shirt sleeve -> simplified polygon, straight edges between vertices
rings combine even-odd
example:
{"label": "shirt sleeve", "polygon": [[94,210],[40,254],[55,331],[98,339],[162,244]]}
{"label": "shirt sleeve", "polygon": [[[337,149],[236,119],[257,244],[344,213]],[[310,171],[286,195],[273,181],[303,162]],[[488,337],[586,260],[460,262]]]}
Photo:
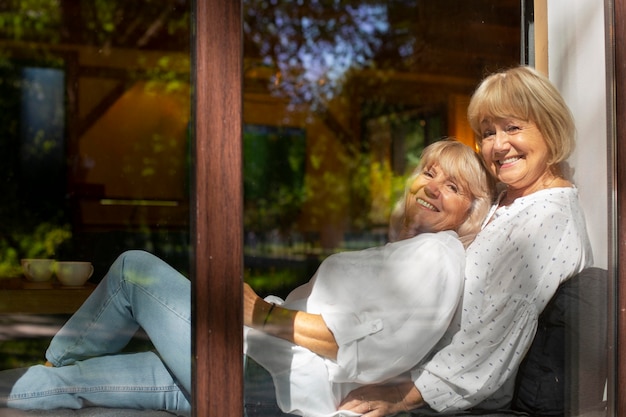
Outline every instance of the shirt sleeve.
{"label": "shirt sleeve", "polygon": [[328,327],[332,331],[339,346],[337,360],[328,362],[330,378],[335,382],[376,383],[412,369],[432,348],[446,330],[454,314],[462,293],[464,262],[464,253],[461,243],[455,238],[447,240],[429,239],[418,245],[391,246],[386,249],[380,275],[372,278],[382,282],[374,288],[362,288],[362,294],[353,294],[360,299],[361,306],[356,313],[322,313]]}
{"label": "shirt sleeve", "polygon": [[[585,226],[565,207],[546,201],[530,204],[519,211],[504,211],[483,230],[467,251],[465,288],[461,316],[457,325],[451,329],[433,357],[412,371],[413,380],[425,401],[431,408],[441,412],[464,410],[478,405],[515,377],[518,367],[534,337],[538,316],[554,294],[559,284],[589,264],[591,258]],[[505,396],[502,401],[511,401]]]}

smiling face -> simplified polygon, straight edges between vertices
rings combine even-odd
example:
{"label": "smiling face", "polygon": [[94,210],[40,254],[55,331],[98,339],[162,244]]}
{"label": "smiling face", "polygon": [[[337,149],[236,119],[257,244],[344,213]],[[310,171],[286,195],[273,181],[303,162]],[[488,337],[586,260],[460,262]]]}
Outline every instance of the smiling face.
{"label": "smiling face", "polygon": [[486,163],[498,180],[507,185],[511,190],[515,190],[518,194],[525,195],[543,188],[554,176],[549,166],[550,152],[542,134],[534,123],[513,118],[496,118],[494,119],[484,119],[480,124],[481,142],[481,152]]}
{"label": "smiling face", "polygon": [[455,230],[466,220],[472,201],[471,193],[460,184],[444,172],[439,165],[433,164],[424,168],[410,184],[405,199],[405,227],[409,230],[419,233],[428,232],[436,232],[446,230]]}

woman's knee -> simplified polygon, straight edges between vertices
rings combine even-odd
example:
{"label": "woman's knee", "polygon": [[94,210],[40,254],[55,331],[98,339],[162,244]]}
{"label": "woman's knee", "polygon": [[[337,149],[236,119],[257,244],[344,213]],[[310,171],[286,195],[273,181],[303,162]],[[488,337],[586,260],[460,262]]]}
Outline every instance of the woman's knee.
{"label": "woman's knee", "polygon": [[177,272],[167,263],[151,253],[141,250],[129,250],[121,254],[117,261],[121,276],[124,281],[137,285],[145,287],[154,284],[160,280],[165,279],[169,279],[168,276]]}
{"label": "woman's knee", "polygon": [[116,262],[120,262],[124,264],[144,263],[154,261],[160,259],[150,253],[143,250],[126,250],[117,257]]}
{"label": "woman's knee", "polygon": [[152,265],[158,262],[162,262],[159,258],[149,253],[142,250],[128,250],[119,255],[110,267],[108,275],[110,279],[140,283],[145,281],[145,277],[149,274],[149,270]]}

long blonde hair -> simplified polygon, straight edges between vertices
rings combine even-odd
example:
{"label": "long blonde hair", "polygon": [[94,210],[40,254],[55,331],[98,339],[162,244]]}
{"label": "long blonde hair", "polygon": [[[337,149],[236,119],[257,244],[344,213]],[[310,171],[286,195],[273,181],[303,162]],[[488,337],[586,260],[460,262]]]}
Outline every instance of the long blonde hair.
{"label": "long blonde hair", "polygon": [[417,175],[421,173],[424,168],[434,164],[438,164],[446,174],[460,184],[462,188],[471,192],[471,205],[466,220],[455,230],[466,248],[479,231],[484,220],[494,199],[495,182],[493,177],[485,166],[481,157],[470,147],[460,142],[450,139],[445,139],[427,146],[422,153],[420,163],[408,179],[404,195],[396,204],[390,219],[389,237],[390,241],[394,241],[413,236],[401,236],[405,212],[405,200],[410,185]]}

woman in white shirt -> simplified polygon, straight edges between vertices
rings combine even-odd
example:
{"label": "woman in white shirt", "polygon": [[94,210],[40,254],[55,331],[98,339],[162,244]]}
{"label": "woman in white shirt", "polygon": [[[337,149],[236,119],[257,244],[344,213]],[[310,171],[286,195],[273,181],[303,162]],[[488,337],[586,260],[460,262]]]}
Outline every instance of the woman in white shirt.
{"label": "woman in white shirt", "polygon": [[575,143],[575,125],[569,109],[557,90],[546,77],[529,67],[518,67],[487,77],[476,90],[469,105],[468,117],[484,160],[500,183],[501,192],[481,230],[466,252],[465,286],[460,313],[428,359],[413,369],[405,382],[388,385],[374,385],[355,390],[345,398],[340,408],[363,414],[368,417],[379,417],[421,407],[429,407],[438,412],[453,412],[470,408],[497,409],[510,404],[517,370],[534,337],[538,317],[561,283],[594,263],[577,190],[563,175],[561,166],[573,150]]}
{"label": "woman in white shirt", "polygon": [[341,400],[353,389],[361,385],[385,381],[411,369],[427,355],[446,330],[455,312],[463,289],[464,249],[459,237],[467,243],[472,240],[486,213],[482,207],[491,205],[490,179],[483,170],[479,157],[468,147],[455,141],[440,141],[426,148],[415,174],[409,181],[406,194],[393,217],[392,235],[398,240],[381,247],[332,255],[324,261],[311,281],[291,292],[285,301],[270,299],[263,301],[249,287],[245,288],[245,324],[256,329],[248,331],[246,354],[270,371],[275,381],[278,404],[284,412],[312,417],[335,415],[355,415],[336,411]]}

